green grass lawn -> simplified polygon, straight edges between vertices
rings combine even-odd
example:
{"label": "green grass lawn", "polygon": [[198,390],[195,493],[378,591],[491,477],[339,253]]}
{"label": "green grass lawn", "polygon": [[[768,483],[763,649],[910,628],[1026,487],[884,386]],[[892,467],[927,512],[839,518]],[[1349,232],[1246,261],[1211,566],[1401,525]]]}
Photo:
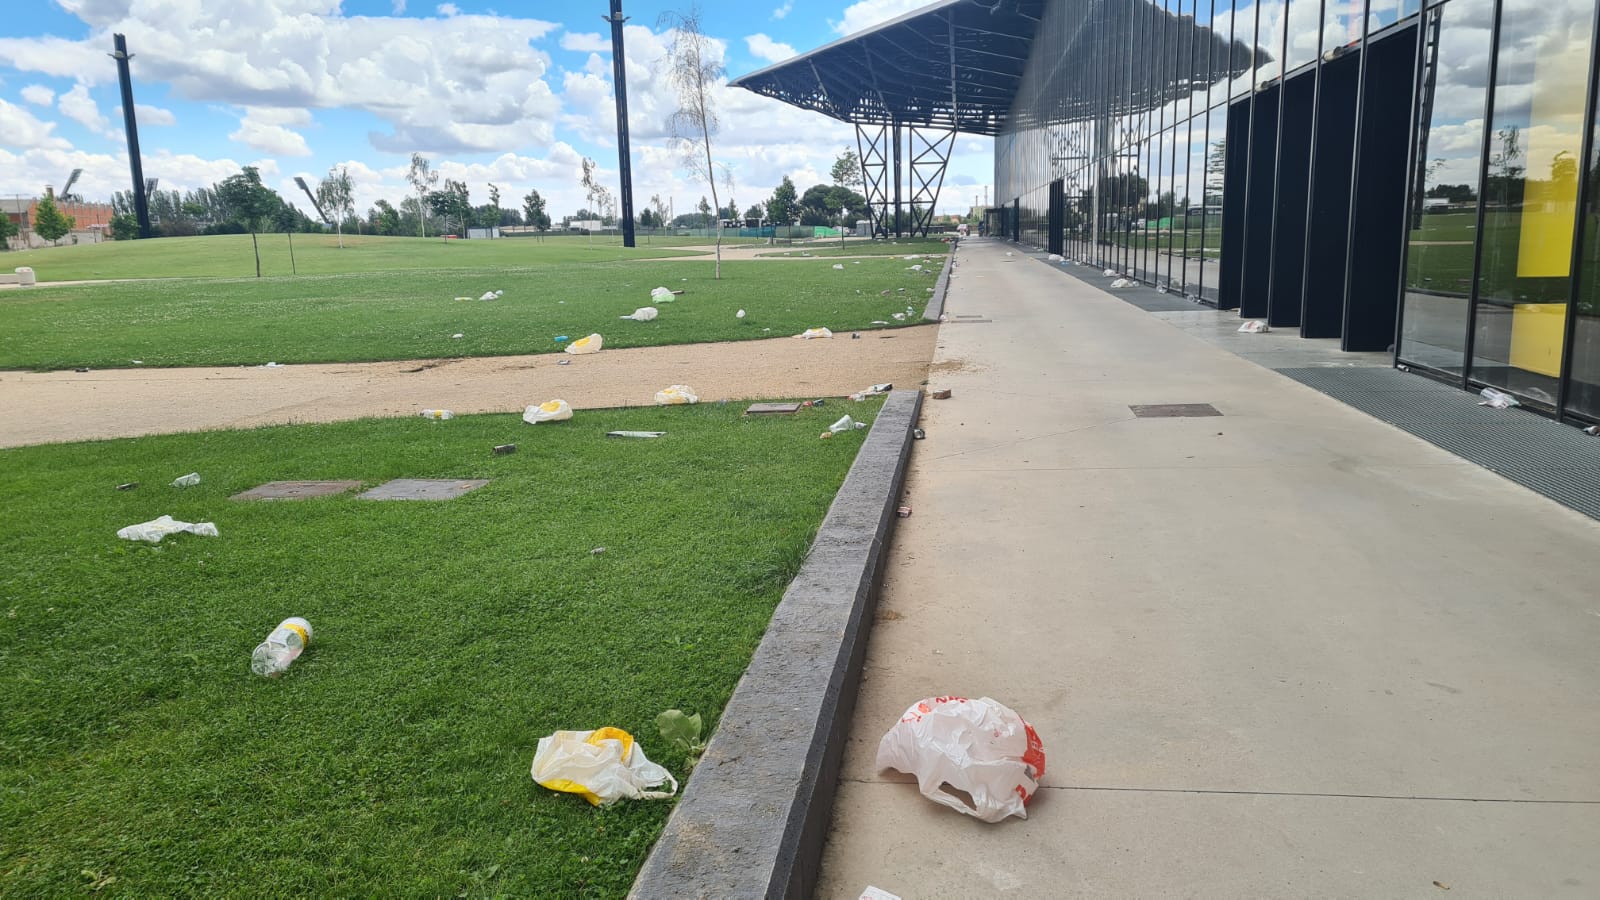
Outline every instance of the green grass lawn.
{"label": "green grass lawn", "polygon": [[[303,234],[293,236],[293,260],[288,234],[259,234],[263,276],[374,272],[423,269],[467,269],[690,255],[696,255],[668,248],[706,242],[697,238],[657,237],[632,249],[622,247],[619,238],[558,235],[543,238],[505,238],[498,240],[455,240],[390,237],[346,236],[341,250],[335,235]],[[195,277],[255,277],[255,260],[249,234],[76,245],[0,254],[0,271],[30,265],[41,281]]]}
{"label": "green grass lawn", "polygon": [[943,239],[903,237],[886,241],[858,239],[847,240],[842,246],[838,240],[822,239],[795,244],[791,248],[756,254],[763,257],[784,257],[893,256],[920,254],[946,255],[949,251],[949,244]]}
{"label": "green grass lawn", "polygon": [[[605,810],[534,785],[528,774],[537,739],[556,730],[621,726],[682,780],[687,761],[660,739],[652,720],[667,707],[704,714],[710,733],[866,432],[820,441],[817,434],[842,412],[872,418],[877,402],[746,420],[735,404],[580,413],[567,424],[527,426],[515,415],[466,416],[446,423],[404,418],[0,450],[0,501],[18,526],[0,548],[0,896],[71,896],[98,887],[120,896],[622,896],[671,809],[670,801],[626,802]],[[395,477],[490,478],[489,486],[450,502],[369,502],[350,495],[309,501],[241,503],[227,497],[270,479],[358,479],[370,485]],[[286,615],[305,615],[315,628],[313,644],[281,679],[258,679],[247,668],[252,647]],[[116,528],[162,515],[217,523],[218,538],[178,535],[153,546],[116,539]],[[607,429],[666,430],[657,441],[605,439]],[[204,476],[201,486],[175,490],[166,483],[193,469]],[[494,457],[489,448],[510,441],[521,452]]]}
{"label": "green grass lawn", "polygon": [[[557,352],[555,337],[601,333],[608,348],[779,337],[823,325],[836,331],[868,329],[911,304],[919,316],[937,276],[937,265],[914,273],[899,259],[871,259],[835,271],[829,263],[724,262],[719,282],[706,262],[621,261],[254,279],[194,279],[26,289],[0,292],[0,368],[126,367],[135,359],[150,367],[383,360]],[[688,292],[671,304],[653,304],[648,291],[659,285]],[[648,324],[618,319],[646,305],[657,305],[661,316]],[[503,300],[482,302],[475,298],[490,290],[504,290]]]}

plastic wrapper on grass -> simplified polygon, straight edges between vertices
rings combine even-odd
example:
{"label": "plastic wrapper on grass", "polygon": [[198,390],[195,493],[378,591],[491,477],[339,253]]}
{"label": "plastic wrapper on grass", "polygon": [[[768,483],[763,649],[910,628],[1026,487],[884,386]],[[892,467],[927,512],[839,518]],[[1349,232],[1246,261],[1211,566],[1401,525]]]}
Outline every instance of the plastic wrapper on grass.
{"label": "plastic wrapper on grass", "polygon": [[675,384],[655,393],[654,401],[658,405],[689,405],[698,403],[699,399],[697,394],[689,385]]}
{"label": "plastic wrapper on grass", "polygon": [[528,424],[537,424],[570,420],[574,414],[567,401],[560,399],[554,399],[541,404],[530,405],[526,408],[523,418]]}
{"label": "plastic wrapper on grass", "polygon": [[176,520],[169,515],[164,515],[153,520],[128,526],[118,530],[117,535],[121,539],[158,543],[165,537],[179,533],[189,533],[202,536],[218,536],[218,531],[213,522],[190,523]]}
{"label": "plastic wrapper on grass", "polygon": [[598,332],[568,343],[564,352],[575,355],[591,354],[600,352],[603,346],[603,338]]}
{"label": "plastic wrapper on grass", "polygon": [[[540,739],[531,768],[532,780],[551,790],[578,794],[595,806],[610,805],[622,799],[664,799],[676,794],[678,782],[666,769],[650,761],[628,732],[608,727],[592,731],[559,731]],[[652,789],[669,782],[672,790],[660,791]]]}

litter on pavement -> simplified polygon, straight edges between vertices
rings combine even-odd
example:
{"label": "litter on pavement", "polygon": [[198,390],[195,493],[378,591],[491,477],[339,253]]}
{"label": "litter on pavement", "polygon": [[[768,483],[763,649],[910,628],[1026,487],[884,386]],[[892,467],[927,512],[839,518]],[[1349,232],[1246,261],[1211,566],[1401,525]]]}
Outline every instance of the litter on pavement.
{"label": "litter on pavement", "polygon": [[1132,280],[1124,278],[1119,278],[1110,283],[1109,287],[1113,289],[1121,289],[1135,286],[1137,283]]}
{"label": "litter on pavement", "polygon": [[541,404],[531,405],[526,408],[523,418],[528,424],[539,424],[545,422],[565,421],[572,418],[573,412],[567,401],[560,399],[554,399]]}
{"label": "litter on pavement", "polygon": [[655,394],[654,398],[656,405],[681,405],[698,403],[699,398],[692,388],[686,385],[676,384],[663,389]]}
{"label": "litter on pavement", "polygon": [[829,338],[833,338],[833,332],[825,327],[820,328],[813,328],[809,329],[797,336],[804,339]]}
{"label": "litter on pavement", "polygon": [[849,399],[857,401],[863,401],[869,397],[880,396],[886,394],[893,389],[892,383],[880,383],[853,394],[849,395]]}
{"label": "litter on pavement", "polygon": [[933,392],[931,396],[934,399],[938,400],[949,399],[952,395],[951,389],[941,389]]}
{"label": "litter on pavement", "polygon": [[1237,331],[1240,333],[1264,333],[1270,331],[1270,329],[1266,322],[1258,320],[1251,320],[1243,323]]}
{"label": "litter on pavement", "polygon": [[1505,409],[1520,406],[1519,402],[1514,396],[1491,387],[1485,387],[1480,392],[1480,397],[1484,398],[1479,402],[1479,406],[1486,406],[1497,409]]}
{"label": "litter on pavement", "polygon": [[[530,774],[535,782],[551,790],[578,794],[595,806],[610,805],[622,799],[664,799],[674,795],[679,787],[676,779],[664,768],[648,760],[630,733],[617,728],[608,727],[592,731],[558,731],[539,740]],[[652,789],[669,782],[672,790],[658,791]]]}
{"label": "litter on pavement", "polygon": [[874,886],[869,885],[861,894],[858,900],[903,900],[900,896],[881,889]]}
{"label": "litter on pavement", "polygon": [[600,352],[603,345],[603,339],[600,334],[596,333],[571,342],[564,348],[564,352],[575,355],[591,354]]}
{"label": "litter on pavement", "polygon": [[162,515],[156,519],[118,529],[117,536],[122,539],[158,543],[166,536],[178,533],[190,533],[202,536],[219,536],[216,527],[212,522],[192,523],[175,520],[169,515]]}
{"label": "litter on pavement", "polygon": [[899,721],[881,739],[876,758],[876,769],[893,769],[915,776],[922,794],[933,801],[993,824],[1013,815],[1026,819],[1027,806],[1045,771],[1045,752],[1042,742],[1030,724],[1009,707],[991,698],[970,699],[953,695],[923,699],[909,707]]}

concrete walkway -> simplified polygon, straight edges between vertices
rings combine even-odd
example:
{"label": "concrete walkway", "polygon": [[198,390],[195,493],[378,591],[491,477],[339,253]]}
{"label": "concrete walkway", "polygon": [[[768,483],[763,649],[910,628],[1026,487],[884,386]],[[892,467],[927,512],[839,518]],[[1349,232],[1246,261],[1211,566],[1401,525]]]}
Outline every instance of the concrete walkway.
{"label": "concrete walkway", "polygon": [[[929,387],[954,389],[953,399],[927,403],[906,501],[915,511],[897,530],[845,763],[818,896],[853,899],[869,884],[906,897],[1597,897],[1600,882],[1600,524],[1218,347],[992,241],[963,245]],[[911,702],[944,693],[1000,698],[1032,721],[1047,746],[1047,772],[1027,818],[990,826],[923,800],[906,778],[874,768],[877,741]],[[1213,403],[1222,418],[1134,418],[1129,404]]]}

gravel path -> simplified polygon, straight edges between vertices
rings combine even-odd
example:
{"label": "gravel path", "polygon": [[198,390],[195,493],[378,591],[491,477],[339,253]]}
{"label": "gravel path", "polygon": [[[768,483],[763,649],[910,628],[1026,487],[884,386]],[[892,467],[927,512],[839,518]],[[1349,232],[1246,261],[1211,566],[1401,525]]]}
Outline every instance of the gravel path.
{"label": "gravel path", "polygon": [[757,341],[610,350],[589,357],[559,354],[378,363],[293,365],[270,369],[248,367],[96,370],[89,372],[0,372],[1,447],[199,430],[417,414],[423,408],[447,408],[459,413],[520,411],[529,404],[560,397],[578,409],[650,404],[656,391],[674,382],[693,386],[703,401],[843,396],[880,381],[915,389],[926,379],[939,328],[935,325],[863,333],[858,341],[845,333],[833,339],[805,341],[790,337]]}

